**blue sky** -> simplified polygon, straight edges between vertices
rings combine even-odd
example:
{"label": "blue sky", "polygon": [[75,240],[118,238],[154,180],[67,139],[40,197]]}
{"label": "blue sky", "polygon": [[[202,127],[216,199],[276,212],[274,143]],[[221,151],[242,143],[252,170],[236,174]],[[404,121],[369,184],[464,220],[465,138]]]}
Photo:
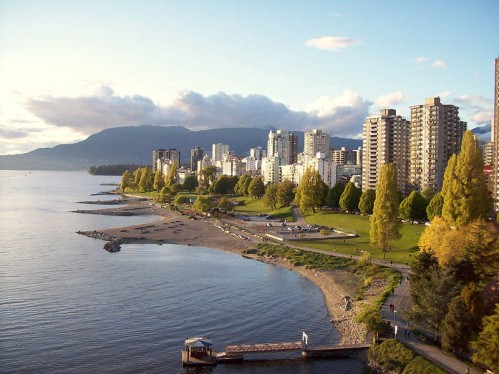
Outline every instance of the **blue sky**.
{"label": "blue sky", "polygon": [[394,108],[405,117],[409,115],[409,106],[422,103],[426,97],[440,96],[443,103],[458,105],[462,119],[472,128],[489,124],[493,114],[494,60],[499,54],[499,1],[424,1],[221,1],[100,1],[0,0],[0,154],[23,153],[37,148],[79,141],[102,129],[125,125],[181,125],[195,130],[215,127],[270,126],[292,130],[324,129],[333,136],[360,137],[363,119],[385,107]]}

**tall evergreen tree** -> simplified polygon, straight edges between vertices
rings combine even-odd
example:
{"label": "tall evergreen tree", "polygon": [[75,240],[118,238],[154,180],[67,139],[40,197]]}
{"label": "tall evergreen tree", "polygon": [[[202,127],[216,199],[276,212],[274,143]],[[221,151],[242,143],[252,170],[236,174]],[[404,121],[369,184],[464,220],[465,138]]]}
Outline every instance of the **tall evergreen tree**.
{"label": "tall evergreen tree", "polygon": [[437,216],[442,216],[442,210],[444,201],[442,195],[439,191],[439,193],[435,194],[431,200],[430,201],[426,209],[427,216],[430,221],[431,221]]}
{"label": "tall evergreen tree", "polygon": [[340,207],[339,202],[342,194],[345,188],[345,184],[341,182],[337,182],[331,189],[330,188],[326,197],[326,205],[332,208],[336,209]]}
{"label": "tall evergreen tree", "polygon": [[472,343],[472,346],[475,351],[472,357],[473,362],[485,366],[497,374],[499,371],[499,338],[498,340],[499,332],[499,303],[497,303],[494,314],[483,318],[483,328],[479,335],[477,340]]}
{"label": "tall evergreen tree", "polygon": [[362,214],[372,214],[373,212],[376,195],[375,191],[371,189],[368,189],[361,194],[360,200],[358,206],[359,209]]}
{"label": "tall evergreen tree", "polygon": [[125,192],[126,188],[130,187],[132,184],[132,176],[128,170],[125,170],[125,171],[122,176],[120,187],[120,191],[123,193]]}
{"label": "tall evergreen tree", "polygon": [[155,171],[153,187],[157,192],[160,192],[162,188],[163,188],[165,184],[165,180],[163,175],[161,171],[159,169]]}
{"label": "tall evergreen tree", "polygon": [[399,213],[401,218],[406,219],[413,221],[418,219],[422,219],[426,218],[426,211],[427,203],[425,199],[416,191],[412,191],[409,196],[404,199],[399,206]]}
{"label": "tall evergreen tree", "polygon": [[307,167],[307,168],[301,179],[299,186],[297,188],[299,195],[299,205],[302,212],[312,207],[312,209],[315,214],[315,208],[320,206],[322,201],[324,197],[324,184],[320,175],[318,171],[311,168],[312,167]]}
{"label": "tall evergreen tree", "polygon": [[491,208],[491,201],[488,195],[483,169],[483,160],[482,153],[472,132],[467,130],[463,137],[460,155],[456,156],[455,166],[453,172],[445,173],[442,194],[444,198],[444,204],[442,210],[442,215],[449,222],[457,227],[466,225],[477,219],[487,219]]}
{"label": "tall evergreen tree", "polygon": [[382,165],[379,179],[376,190],[376,198],[374,206],[373,214],[370,219],[370,243],[381,247],[385,258],[390,241],[400,238],[400,231],[401,223],[398,217],[398,211],[399,199],[397,191],[397,174],[394,165],[390,163]]}
{"label": "tall evergreen tree", "polygon": [[177,165],[176,161],[174,161],[166,177],[165,185],[171,188],[172,188],[174,184],[176,184],[178,179],[177,176]]}
{"label": "tall evergreen tree", "polygon": [[339,205],[342,210],[352,212],[357,210],[362,193],[360,189],[356,187],[354,183],[350,181],[347,184],[340,198]]}

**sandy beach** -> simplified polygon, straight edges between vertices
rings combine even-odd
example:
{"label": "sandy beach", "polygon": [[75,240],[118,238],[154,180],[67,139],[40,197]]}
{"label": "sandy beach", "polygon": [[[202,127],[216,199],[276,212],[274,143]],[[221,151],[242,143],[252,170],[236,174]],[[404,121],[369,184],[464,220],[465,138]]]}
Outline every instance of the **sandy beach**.
{"label": "sandy beach", "polygon": [[[264,242],[260,233],[251,231],[250,227],[245,227],[235,220],[229,217],[221,219],[211,218],[195,219],[170,210],[148,201],[134,197],[127,197],[124,201],[125,205],[114,206],[111,208],[88,211],[77,211],[81,213],[116,215],[156,215],[159,219],[150,223],[102,230],[92,232],[87,236],[102,237],[123,238],[129,243],[179,244],[206,247],[242,255],[244,249],[254,248],[258,243]],[[347,311],[343,307],[345,303],[343,296],[353,296],[355,286],[351,284],[352,275],[341,271],[327,271],[308,269],[303,266],[294,266],[284,259],[278,258],[266,258],[261,256],[244,254],[248,257],[252,257],[256,260],[281,266],[297,272],[309,279],[322,290],[331,318],[331,322],[341,335],[341,343],[346,344],[364,343],[366,339],[366,332],[364,326],[355,322],[354,318],[359,310],[359,305],[353,300]]]}

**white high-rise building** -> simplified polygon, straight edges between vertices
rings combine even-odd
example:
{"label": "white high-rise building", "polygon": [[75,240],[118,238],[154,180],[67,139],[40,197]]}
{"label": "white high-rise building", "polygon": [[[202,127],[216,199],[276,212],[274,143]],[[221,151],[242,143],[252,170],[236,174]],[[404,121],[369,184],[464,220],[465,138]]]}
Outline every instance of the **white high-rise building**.
{"label": "white high-rise building", "polygon": [[409,168],[409,150],[410,124],[407,120],[396,114],[396,110],[392,109],[382,109],[379,116],[373,116],[366,118],[363,125],[362,190],[370,189],[375,190],[377,185],[380,171],[383,164],[394,163],[397,173],[397,187],[404,195],[409,192],[407,187]]}
{"label": "white high-rise building", "polygon": [[323,132],[319,129],[315,129],[310,132],[305,132],[304,137],[304,154],[305,158],[309,157],[314,158],[316,157],[317,153],[322,153],[328,155],[329,153],[329,134]]}
{"label": "white high-rise building", "polygon": [[451,155],[460,152],[462,138],[467,124],[460,120],[458,106],[441,104],[439,96],[425,99],[426,104],[411,106],[410,163],[409,183],[413,189],[421,191],[428,188],[436,192],[441,190],[446,166]]}
{"label": "white high-rise building", "polygon": [[219,143],[212,145],[212,158],[211,158],[214,165],[218,167],[221,167],[221,163],[224,154],[229,153],[229,145]]}

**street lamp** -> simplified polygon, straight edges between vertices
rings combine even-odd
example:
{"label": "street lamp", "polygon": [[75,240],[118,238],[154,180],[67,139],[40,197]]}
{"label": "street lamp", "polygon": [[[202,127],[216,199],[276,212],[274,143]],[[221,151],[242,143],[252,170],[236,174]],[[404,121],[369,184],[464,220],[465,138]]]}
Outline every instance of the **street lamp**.
{"label": "street lamp", "polygon": [[397,330],[396,319],[396,315],[397,311],[395,309],[393,310],[394,314],[394,339],[397,340]]}

